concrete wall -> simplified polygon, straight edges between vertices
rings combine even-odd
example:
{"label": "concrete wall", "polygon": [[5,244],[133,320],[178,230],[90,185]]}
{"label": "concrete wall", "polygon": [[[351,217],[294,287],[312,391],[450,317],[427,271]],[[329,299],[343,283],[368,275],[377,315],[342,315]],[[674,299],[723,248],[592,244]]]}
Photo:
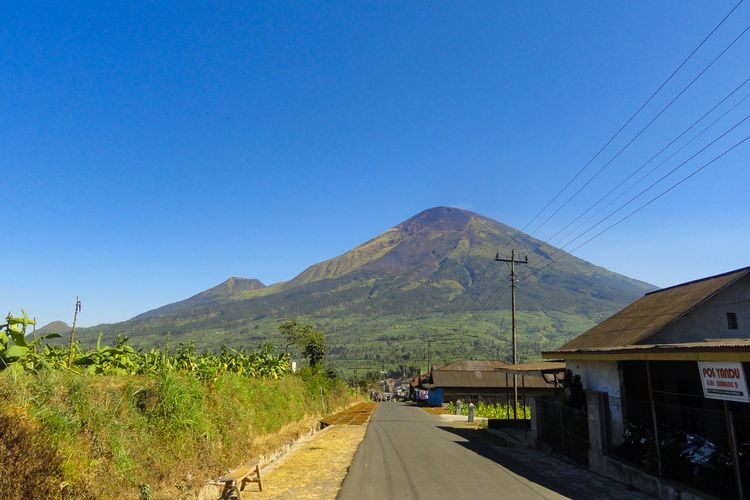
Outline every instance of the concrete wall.
{"label": "concrete wall", "polygon": [[617,361],[566,361],[566,368],[581,376],[584,389],[588,392],[600,392],[607,393],[611,399],[609,400],[611,442],[615,445],[622,443],[624,428],[622,408],[619,399],[622,395],[619,369]]}
{"label": "concrete wall", "polygon": [[[645,340],[644,343],[668,343],[697,342],[712,338],[750,338],[750,276],[746,276],[704,303],[686,316],[681,318],[657,334]],[[734,330],[728,329],[727,318],[729,312],[735,313],[737,317],[738,329]]]}
{"label": "concrete wall", "polygon": [[608,393],[609,395],[618,397],[621,395],[620,380],[617,361],[593,361],[585,360],[575,361],[571,360],[566,362],[566,368],[571,370],[575,374],[580,375],[582,380],[584,389],[589,390]]}

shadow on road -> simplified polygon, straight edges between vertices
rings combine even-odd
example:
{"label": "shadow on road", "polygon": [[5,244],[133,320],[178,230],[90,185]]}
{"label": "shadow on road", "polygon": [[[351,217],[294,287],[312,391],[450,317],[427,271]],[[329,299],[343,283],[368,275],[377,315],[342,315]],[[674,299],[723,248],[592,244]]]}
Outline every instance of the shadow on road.
{"label": "shadow on road", "polygon": [[[524,478],[567,497],[585,499],[591,498],[592,491],[585,487],[583,479],[591,473],[538,452],[514,444],[483,430],[445,426],[438,426],[439,429],[462,438],[455,441],[459,445],[481,456],[494,462]],[[575,476],[578,471],[580,477],[571,477],[571,473]]]}

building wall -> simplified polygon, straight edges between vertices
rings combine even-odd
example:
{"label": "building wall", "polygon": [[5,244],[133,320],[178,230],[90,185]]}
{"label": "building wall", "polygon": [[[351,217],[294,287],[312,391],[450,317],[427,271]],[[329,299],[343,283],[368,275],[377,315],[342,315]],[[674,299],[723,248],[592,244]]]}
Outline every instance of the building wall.
{"label": "building wall", "polygon": [[620,397],[621,393],[618,366],[617,361],[595,361],[583,360],[575,361],[571,360],[566,362],[566,368],[572,370],[573,373],[581,376],[584,389],[589,390],[608,393],[611,396]]}
{"label": "building wall", "polygon": [[[657,334],[643,341],[648,344],[698,342],[708,339],[725,338],[750,338],[750,276],[746,276],[713,297],[684,317],[667,327]],[[734,330],[728,329],[727,316],[731,312],[736,313],[738,329]]]}
{"label": "building wall", "polygon": [[617,361],[610,361],[568,360],[565,367],[581,377],[584,389],[588,392],[599,392],[606,393],[610,398],[609,403],[611,438],[614,445],[621,443],[624,429],[622,406],[620,400],[622,394],[619,368]]}

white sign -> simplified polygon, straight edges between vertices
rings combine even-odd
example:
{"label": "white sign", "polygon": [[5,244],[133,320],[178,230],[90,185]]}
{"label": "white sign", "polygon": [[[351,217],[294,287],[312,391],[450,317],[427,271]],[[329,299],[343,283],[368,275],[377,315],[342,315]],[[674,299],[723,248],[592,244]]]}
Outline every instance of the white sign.
{"label": "white sign", "polygon": [[750,398],[748,395],[748,390],[742,363],[716,362],[698,362],[698,366],[703,388],[705,398],[742,402],[750,402]]}

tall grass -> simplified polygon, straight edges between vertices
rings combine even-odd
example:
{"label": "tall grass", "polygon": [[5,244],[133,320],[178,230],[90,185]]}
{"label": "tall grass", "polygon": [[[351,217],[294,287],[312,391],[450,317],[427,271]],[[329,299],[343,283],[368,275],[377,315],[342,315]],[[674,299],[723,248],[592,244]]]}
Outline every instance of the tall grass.
{"label": "tall grass", "polygon": [[323,413],[323,405],[332,410],[350,402],[352,396],[342,382],[330,379],[323,373],[307,370],[300,375],[271,379],[250,378],[234,373],[223,373],[214,380],[204,381],[189,375],[171,372],[148,376],[82,375],[64,371],[48,371],[43,376],[12,370],[0,372],[0,422],[22,422],[27,441],[17,440],[0,424],[0,448],[17,451],[20,445],[28,449],[29,463],[12,460],[13,453],[0,456],[0,476],[24,477],[35,472],[35,464],[46,463],[44,490],[37,490],[34,497],[53,497],[57,496],[137,498],[142,490],[183,497],[196,491],[202,482],[245,459],[269,451],[259,447],[263,437],[279,431],[285,426]]}

